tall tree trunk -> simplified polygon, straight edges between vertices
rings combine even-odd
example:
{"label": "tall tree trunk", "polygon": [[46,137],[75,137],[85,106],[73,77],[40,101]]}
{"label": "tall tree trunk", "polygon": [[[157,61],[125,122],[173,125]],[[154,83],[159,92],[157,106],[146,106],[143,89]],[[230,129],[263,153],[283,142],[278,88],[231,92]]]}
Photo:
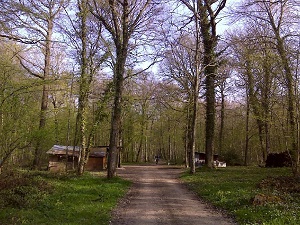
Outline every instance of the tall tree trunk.
{"label": "tall tree trunk", "polygon": [[284,43],[283,39],[281,38],[278,30],[276,30],[275,35],[276,33],[277,49],[279,54],[282,62],[285,73],[285,78],[287,87],[288,107],[288,111],[289,131],[291,147],[292,159],[292,165],[293,173],[295,176],[299,176],[300,172],[299,163],[299,149],[297,148],[298,144],[296,127],[295,111],[295,107],[296,103],[294,91],[294,84],[293,77],[289,63],[288,57],[285,50]]}
{"label": "tall tree trunk", "polygon": [[198,73],[195,75],[194,82],[194,89],[192,99],[193,97],[192,104],[192,112],[190,120],[191,118],[190,132],[189,149],[190,155],[189,153],[190,159],[190,173],[193,174],[196,172],[195,163],[195,147],[196,139],[195,141],[196,135],[196,128],[197,120],[198,104],[199,84],[199,73],[195,72]]}
{"label": "tall tree trunk", "polygon": [[189,161],[189,140],[188,142],[189,138],[189,129],[190,131],[189,124],[189,119],[190,121],[189,117],[190,117],[189,103],[188,103],[186,115],[186,126],[184,136],[185,150],[185,167],[188,168],[190,166]]}
{"label": "tall tree trunk", "polygon": [[[128,34],[128,29],[125,20],[124,25],[123,30],[124,28],[123,41],[120,36],[116,42],[117,50],[117,56],[115,68],[114,81],[115,90],[114,103],[112,115],[111,126],[110,139],[109,150],[108,165],[108,169],[107,178],[113,178],[116,174],[116,170],[118,162],[118,150],[119,136],[119,132],[121,128],[122,103],[123,90],[124,88],[125,66],[128,50],[128,43],[129,39]],[[125,1],[126,3],[124,7],[124,15],[128,16],[128,3],[129,2]],[[124,20],[129,19],[125,16],[124,16]]]}
{"label": "tall tree trunk", "polygon": [[58,138],[59,130],[58,112],[58,108],[57,103],[55,97],[52,98],[52,103],[54,111],[54,140],[57,145],[59,142]]}
{"label": "tall tree trunk", "polygon": [[272,80],[271,75],[271,61],[272,59],[269,52],[266,50],[264,50],[264,54],[263,73],[264,77],[263,78],[262,99],[263,119],[263,127],[265,135],[265,152],[267,156],[270,152],[270,147],[271,149],[270,142],[270,134],[269,130],[270,126],[270,97]]}
{"label": "tall tree trunk", "polygon": [[113,110],[112,115],[111,125],[110,142],[109,147],[108,168],[107,178],[112,178],[116,175],[116,171],[118,159],[118,146],[117,146],[119,142],[119,133],[121,121],[122,100],[123,90],[124,68],[125,61],[122,55],[120,55],[120,61],[118,66],[117,64],[117,68],[115,76],[115,93]]}
{"label": "tall tree trunk", "polygon": [[222,82],[220,90],[221,92],[221,107],[220,124],[219,141],[219,146],[218,153],[221,155],[223,152],[223,147],[224,133],[225,117],[225,93],[224,95],[225,87],[225,82]]}
{"label": "tall tree trunk", "polygon": [[262,161],[265,162],[267,158],[267,153],[265,148],[265,144],[264,139],[265,141],[264,135],[265,137],[264,132],[264,125],[263,121],[258,117],[262,115],[260,115],[256,113],[257,119],[256,119],[258,127],[259,137],[260,146],[261,150],[262,157]]}
{"label": "tall tree trunk", "polygon": [[[44,80],[42,95],[40,113],[39,124],[39,128],[38,128],[40,133],[43,133],[46,125],[46,113],[48,109],[48,85],[47,83],[50,75],[51,53],[51,48],[53,29],[53,18],[49,18],[47,22],[48,22],[47,27],[47,33],[45,43],[45,56],[44,61],[43,82]],[[34,157],[33,166],[34,169],[40,169],[41,165],[41,160],[43,149],[42,142],[44,137],[45,138],[43,134],[42,137],[37,138],[37,144],[36,144]]]}
{"label": "tall tree trunk", "polygon": [[249,134],[249,123],[250,107],[249,96],[249,92],[247,89],[246,103],[247,107],[246,105],[246,124],[245,128],[246,132],[245,142],[244,159],[244,165],[247,166],[248,166],[249,150],[249,139],[250,141]]}
{"label": "tall tree trunk", "polygon": [[254,76],[252,70],[252,64],[250,58],[249,52],[248,51],[246,55],[247,59],[245,65],[246,66],[245,70],[246,70],[247,83],[249,91],[248,95],[249,97],[249,103],[253,110],[254,116],[255,116],[258,129],[259,140],[261,151],[260,150],[262,160],[259,161],[265,162],[267,156],[264,143],[264,127],[263,116],[261,112],[262,110],[260,109],[257,97],[255,94],[254,85]]}
{"label": "tall tree trunk", "polygon": [[193,100],[191,102],[190,127],[189,136],[187,136],[191,139],[188,141],[189,157],[190,173],[193,174],[196,172],[195,162],[196,132],[197,117],[198,111],[198,105],[200,78],[200,40],[199,23],[199,19],[196,15],[195,20],[196,39],[195,54],[195,70],[191,100]]}
{"label": "tall tree trunk", "polygon": [[[226,0],[215,1],[201,0],[192,1],[192,2],[184,0],[180,1],[194,14],[195,18],[196,28],[196,32],[198,33],[198,26],[200,29],[204,51],[203,63],[205,79],[205,83],[206,109],[206,150],[205,148],[206,156],[206,165],[211,168],[213,167],[213,150],[215,127],[215,85],[216,69],[217,69],[215,48],[217,47],[216,19],[218,15],[225,6]],[[196,76],[199,76],[199,70],[196,70]],[[212,5],[217,2],[219,4],[215,7]],[[193,173],[195,169],[191,167],[191,173]],[[196,64],[199,62],[199,58],[195,60]],[[199,39],[197,42],[197,48],[199,47],[198,44]],[[198,110],[194,107],[195,110],[194,113]],[[195,119],[195,115],[191,116]],[[192,156],[194,158],[194,151]],[[194,102],[195,106],[198,105]],[[200,87],[194,87],[198,89]],[[195,133],[191,134],[195,136]],[[196,96],[196,93],[193,94]],[[195,126],[191,128],[195,128]],[[196,54],[197,56],[197,49]],[[198,99],[198,93],[197,96]]]}
{"label": "tall tree trunk", "polygon": [[205,82],[206,88],[206,138],[206,163],[209,168],[213,168],[213,159],[214,143],[215,123],[215,89],[214,87],[215,85],[213,73],[212,75],[211,73],[206,75],[206,84]]}
{"label": "tall tree trunk", "polygon": [[169,116],[168,119],[168,164],[172,163],[171,162],[171,155],[172,157],[171,148],[171,124],[170,124],[171,122]]}
{"label": "tall tree trunk", "polygon": [[88,153],[89,146],[87,146],[87,136],[86,132],[87,114],[88,94],[90,86],[92,80],[91,78],[92,74],[88,74],[88,67],[87,44],[87,20],[88,8],[86,0],[81,0],[78,4],[79,13],[81,25],[80,23],[80,38],[82,47],[81,52],[81,68],[79,97],[78,109],[77,120],[78,137],[80,145],[80,152],[78,162],[78,167],[77,174],[81,176],[84,172],[84,168],[87,162],[89,151]]}
{"label": "tall tree trunk", "polygon": [[[70,139],[71,121],[71,101],[73,94],[73,82],[74,76],[72,73],[71,85],[69,94],[68,109],[68,113],[67,130],[67,136],[66,141],[67,145],[66,154],[66,164],[65,171],[67,172],[69,168],[69,153]],[[72,164],[73,168],[72,168],[74,171],[74,155],[72,156],[73,160]]]}
{"label": "tall tree trunk", "polygon": [[[116,174],[117,161],[118,153],[119,135],[121,127],[122,98],[123,94],[125,74],[125,69],[128,52],[128,46],[131,36],[143,22],[143,17],[147,8],[149,7],[151,0],[144,1],[142,5],[137,3],[137,1],[130,1],[126,0],[122,1],[116,1],[114,0],[104,1],[108,4],[103,7],[103,1],[99,2],[94,0],[93,5],[101,10],[92,10],[92,14],[100,21],[111,36],[115,46],[115,54],[116,58],[113,66],[114,86],[114,100],[113,104],[110,137],[108,161],[108,165],[107,178],[113,178]],[[99,11],[103,10],[107,13],[104,14]]]}
{"label": "tall tree trunk", "polygon": [[216,56],[215,55],[215,48],[217,44],[217,39],[215,31],[215,23],[214,18],[210,18],[210,22],[208,19],[208,15],[207,10],[209,6],[205,3],[203,6],[201,1],[201,3],[199,15],[200,16],[201,32],[203,41],[204,51],[204,57],[203,62],[205,78],[205,86],[206,108],[206,118],[205,129],[206,133],[205,134],[206,140],[205,149],[206,157],[205,161],[207,166],[212,169],[213,165],[213,157],[214,145],[215,123],[215,82],[216,70],[217,66],[215,60]]}

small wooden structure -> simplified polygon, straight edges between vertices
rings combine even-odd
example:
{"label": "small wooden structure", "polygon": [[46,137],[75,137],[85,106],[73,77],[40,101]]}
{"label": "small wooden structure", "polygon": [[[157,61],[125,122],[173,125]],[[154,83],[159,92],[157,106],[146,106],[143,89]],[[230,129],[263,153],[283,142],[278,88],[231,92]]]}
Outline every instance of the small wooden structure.
{"label": "small wooden structure", "polygon": [[[70,146],[54,145],[51,149],[46,152],[49,156],[49,158],[48,169],[53,172],[61,172],[65,171],[66,167],[66,161],[67,159],[67,163],[68,169],[71,169],[73,164],[73,156],[74,158],[74,164],[76,168],[78,164],[78,160],[80,152],[80,148],[77,146]],[[108,146],[97,146],[99,147],[94,147],[90,148],[90,152],[88,161],[85,167],[86,172],[87,171],[100,171],[106,169],[107,165],[107,154]]]}
{"label": "small wooden structure", "polygon": [[[198,161],[205,161],[206,153],[199,152],[195,152],[195,160]],[[213,161],[217,161],[219,157],[218,154],[214,154],[213,157]]]}
{"label": "small wooden structure", "polygon": [[[199,152],[195,152],[195,162],[196,166],[201,166],[205,164],[205,161],[206,153]],[[226,167],[226,163],[224,162],[220,162],[219,160],[219,156],[218,154],[214,154],[213,157],[214,166],[217,167]]]}

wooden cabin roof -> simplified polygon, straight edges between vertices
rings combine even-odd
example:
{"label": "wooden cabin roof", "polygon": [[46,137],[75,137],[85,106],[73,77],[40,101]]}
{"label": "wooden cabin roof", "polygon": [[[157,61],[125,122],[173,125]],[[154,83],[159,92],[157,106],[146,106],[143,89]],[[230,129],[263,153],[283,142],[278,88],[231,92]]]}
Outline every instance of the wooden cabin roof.
{"label": "wooden cabin roof", "polygon": [[[68,150],[68,156],[73,155],[73,150],[75,150],[74,153],[75,156],[78,156],[80,151],[80,147],[78,146],[72,146],[54,145],[51,149],[46,152],[47,154],[52,155],[66,155]],[[90,157],[105,157],[106,155],[106,148],[103,146],[99,147],[94,147],[90,149]]]}

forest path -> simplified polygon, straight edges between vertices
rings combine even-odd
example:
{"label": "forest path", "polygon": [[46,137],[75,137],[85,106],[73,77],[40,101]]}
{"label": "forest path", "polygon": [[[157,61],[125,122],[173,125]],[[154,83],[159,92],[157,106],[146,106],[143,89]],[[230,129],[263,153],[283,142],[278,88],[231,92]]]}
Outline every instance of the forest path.
{"label": "forest path", "polygon": [[179,167],[160,165],[136,165],[132,166],[125,166],[118,170],[118,175],[123,178],[133,181],[133,185],[124,199],[122,200],[114,211],[112,220],[110,224],[115,225],[173,225],[226,225],[235,224],[231,219],[226,217],[200,201],[198,197],[187,189],[178,179],[178,178],[183,170]]}

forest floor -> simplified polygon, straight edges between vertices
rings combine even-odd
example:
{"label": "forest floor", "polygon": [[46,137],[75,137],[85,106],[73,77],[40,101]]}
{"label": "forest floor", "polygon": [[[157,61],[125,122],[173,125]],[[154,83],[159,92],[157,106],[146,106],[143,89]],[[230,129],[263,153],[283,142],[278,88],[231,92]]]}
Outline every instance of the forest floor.
{"label": "forest floor", "polygon": [[233,220],[202,201],[193,193],[187,189],[185,185],[180,182],[179,177],[183,170],[179,167],[163,165],[129,165],[118,170],[118,175],[123,178],[131,180],[133,184],[127,195],[122,200],[113,212],[112,220],[110,224],[115,225],[153,225],[158,224],[171,225],[189,225],[193,224],[210,225],[226,225],[235,224]]}

